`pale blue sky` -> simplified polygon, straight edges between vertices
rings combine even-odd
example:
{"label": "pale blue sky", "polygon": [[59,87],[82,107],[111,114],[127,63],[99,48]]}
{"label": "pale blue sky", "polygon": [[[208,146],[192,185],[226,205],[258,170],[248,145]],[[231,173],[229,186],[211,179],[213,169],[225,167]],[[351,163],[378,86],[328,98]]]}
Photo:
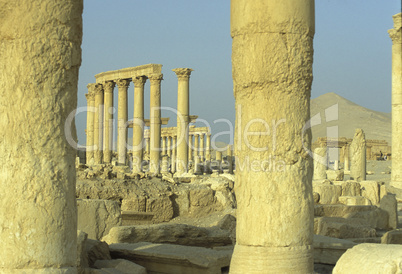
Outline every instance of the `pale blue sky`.
{"label": "pale blue sky", "polygon": [[[235,114],[231,68],[230,0],[113,0],[84,0],[84,28],[78,97],[78,106],[86,106],[86,85],[95,81],[94,75],[101,72],[151,63],[162,64],[164,77],[162,84],[162,106],[175,108],[177,103],[177,79],[172,69],[179,67],[189,67],[194,69],[190,79],[190,113],[206,120],[211,124],[213,132],[230,130],[228,126],[223,122],[213,123],[218,119],[229,119],[234,123]],[[354,102],[377,111],[391,112],[391,40],[388,35],[387,30],[393,27],[392,16],[401,11],[400,0],[316,0],[316,32],[314,42],[314,78],[312,90],[312,99],[328,92],[334,92]],[[86,114],[78,114],[76,120],[79,143],[85,145]],[[149,119],[149,83],[145,90],[145,116]],[[133,85],[129,87],[129,117],[133,116]],[[163,116],[172,118],[168,126],[175,126],[175,119],[173,114],[165,112]],[[115,94],[115,107],[117,103],[117,88]],[[222,137],[221,141],[229,141]]]}

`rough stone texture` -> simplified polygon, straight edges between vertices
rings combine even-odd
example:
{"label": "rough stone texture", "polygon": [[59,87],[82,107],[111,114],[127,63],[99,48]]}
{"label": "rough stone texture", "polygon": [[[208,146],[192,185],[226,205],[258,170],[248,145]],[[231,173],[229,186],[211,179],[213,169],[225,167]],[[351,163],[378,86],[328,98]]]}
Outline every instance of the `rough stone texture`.
{"label": "rough stone texture", "polygon": [[314,219],[314,234],[332,237],[341,239],[354,238],[367,238],[376,236],[376,230],[373,228],[366,225],[362,225],[357,222],[354,222],[343,218],[327,217],[320,217]]}
{"label": "rough stone texture", "polygon": [[0,0],[0,98],[0,129],[1,133],[0,142],[0,236],[2,248],[0,252],[0,272],[9,273],[20,271],[39,273],[50,272],[66,273],[75,269],[77,248],[76,243],[76,211],[74,191],[75,187],[75,162],[76,152],[68,142],[75,143],[76,133],[74,122],[70,123],[71,128],[65,129],[65,123],[68,116],[76,107],[78,71],[81,61],[82,17],[82,0],[57,1],[49,0],[14,1]]}
{"label": "rough stone texture", "polygon": [[146,198],[144,197],[135,195],[135,196],[130,197],[125,199],[123,199],[121,207],[122,212],[123,211],[129,211],[146,212]]}
{"label": "rough stone texture", "polygon": [[350,146],[350,156],[351,160],[350,175],[350,179],[354,180],[360,182],[358,181],[366,180],[366,144],[365,135],[362,129],[356,129],[354,137],[352,142]]}
{"label": "rough stone texture", "polygon": [[178,273],[211,274],[222,274],[222,267],[228,267],[230,262],[231,255],[231,251],[220,251],[199,247],[195,247],[167,244],[153,244],[145,242],[134,244],[114,244],[110,245],[112,257],[117,258],[122,258],[127,260],[134,261],[138,264],[144,266],[149,272],[164,273],[170,273],[174,274]]}
{"label": "rough stone texture", "polygon": [[380,189],[379,184],[375,181],[362,181],[360,182],[361,190],[361,196],[362,196],[368,199],[374,205],[378,205],[380,201]]}
{"label": "rough stone texture", "polygon": [[396,198],[394,194],[390,194],[383,196],[383,197],[380,202],[380,208],[388,213],[388,228],[391,229],[396,229],[398,226],[398,217],[397,206],[397,202]]}
{"label": "rough stone texture", "polygon": [[[234,82],[234,93],[237,108],[235,148],[236,164],[236,196],[238,204],[237,217],[237,240],[230,269],[231,273],[253,273],[257,272],[274,273],[297,271],[308,273],[313,271],[312,243],[313,233],[313,195],[311,182],[313,174],[313,162],[308,154],[311,144],[311,130],[303,127],[310,118],[309,108],[312,77],[314,22],[314,0],[285,1],[265,0],[231,0],[232,69]],[[267,124],[275,128],[275,137],[267,134]],[[277,167],[267,172],[270,167],[266,159],[273,159]],[[252,161],[260,164],[260,169],[254,169]]]}
{"label": "rough stone texture", "polygon": [[398,245],[365,244],[359,244],[348,250],[338,261],[333,271],[334,274],[355,273],[375,273],[390,274],[401,273],[402,269],[402,248]]}
{"label": "rough stone texture", "polygon": [[214,228],[209,228],[197,227],[184,224],[159,224],[155,225],[148,225],[128,226],[116,227],[112,228],[109,234],[102,239],[109,244],[118,243],[135,243],[147,241],[154,243],[164,243],[177,244],[191,246],[211,247],[228,245],[232,245],[231,233],[229,230],[221,229],[216,227]]}
{"label": "rough stone texture", "polygon": [[331,264],[335,265],[341,256],[345,253],[347,249],[351,248],[357,244],[353,242],[348,240],[347,240],[330,237],[319,235],[314,235],[313,241],[314,247],[314,263]]}
{"label": "rough stone texture", "polygon": [[139,265],[129,261],[122,259],[117,259],[115,260],[99,260],[95,262],[94,266],[97,268],[101,269],[105,268],[107,269],[112,268],[117,270],[121,272],[121,273],[132,274],[147,274],[147,272],[145,268]]}
{"label": "rough stone texture", "polygon": [[349,206],[338,204],[336,205],[315,205],[314,208],[314,216],[325,217],[323,216],[332,217],[345,217],[357,212],[369,211],[373,211],[377,208],[374,206],[363,205],[359,206]]}
{"label": "rough stone texture", "polygon": [[361,205],[371,205],[371,203],[367,198],[360,196],[340,196],[338,199],[340,203],[350,206]]}
{"label": "rough stone texture", "polygon": [[78,228],[83,231],[87,233],[89,238],[99,240],[109,232],[112,227],[121,225],[121,215],[120,208],[118,203],[114,201],[101,200],[77,199],[78,217]]}
{"label": "rough stone texture", "polygon": [[313,187],[313,191],[319,194],[320,200],[319,198],[319,203],[322,204],[337,204],[338,202],[338,198],[341,196],[342,192],[342,187],[338,185],[334,185],[334,184],[327,180],[323,182],[314,182]]}
{"label": "rough stone texture", "polygon": [[343,181],[344,177],[344,171],[342,170],[328,170],[326,171],[327,177],[327,179],[331,181]]}
{"label": "rough stone texture", "polygon": [[402,118],[402,13],[399,13],[393,16],[394,28],[388,31],[393,44],[392,47],[392,166],[391,181],[390,185],[396,188],[402,188],[402,142],[400,136],[402,136],[402,128],[401,124]]}
{"label": "rough stone texture", "polygon": [[174,211],[172,202],[168,196],[163,196],[159,197],[147,199],[146,204],[146,212],[149,212],[154,214],[154,216],[152,220],[154,223],[166,222],[172,219],[174,215]]}
{"label": "rough stone texture", "polygon": [[88,235],[88,234],[82,231],[78,230],[77,233],[77,264],[78,271],[79,271],[85,268],[89,267],[88,261],[88,257],[86,251],[86,243]]}
{"label": "rough stone texture", "polygon": [[402,243],[402,229],[398,229],[390,231],[389,231],[384,234],[381,238],[381,243],[384,244],[397,244],[401,245]]}
{"label": "rough stone texture", "polygon": [[355,181],[347,180],[349,181],[344,182],[341,184],[342,188],[342,196],[360,196],[361,194],[361,187],[359,183]]}
{"label": "rough stone texture", "polygon": [[327,160],[327,148],[325,147],[319,147],[314,150],[314,172],[313,179],[316,180],[323,180],[327,179],[327,164],[326,166]]}
{"label": "rough stone texture", "polygon": [[88,265],[93,268],[96,261],[101,260],[109,260],[111,259],[109,247],[107,243],[96,240],[91,239],[87,239],[86,244],[86,251],[88,259]]}

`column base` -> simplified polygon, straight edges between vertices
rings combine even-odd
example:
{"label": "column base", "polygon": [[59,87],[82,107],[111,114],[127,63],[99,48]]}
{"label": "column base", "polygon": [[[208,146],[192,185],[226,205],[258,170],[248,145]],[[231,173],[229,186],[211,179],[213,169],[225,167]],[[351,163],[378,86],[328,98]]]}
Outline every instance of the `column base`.
{"label": "column base", "polygon": [[0,274],[77,274],[77,268],[75,267],[64,267],[62,268],[52,268],[32,269],[1,269],[0,267]]}
{"label": "column base", "polygon": [[282,273],[280,274],[289,273],[313,273],[314,267],[313,250],[313,246],[283,247],[273,247],[251,246],[240,245],[236,244],[230,266],[230,274],[259,273]]}

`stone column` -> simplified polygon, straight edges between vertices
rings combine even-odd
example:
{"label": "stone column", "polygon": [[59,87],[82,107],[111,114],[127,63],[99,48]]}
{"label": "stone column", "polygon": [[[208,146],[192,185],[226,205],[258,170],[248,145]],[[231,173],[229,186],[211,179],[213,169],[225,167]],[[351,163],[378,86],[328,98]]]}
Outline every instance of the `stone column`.
{"label": "stone column", "polygon": [[189,134],[188,150],[188,161],[193,161],[193,134]]}
{"label": "stone column", "polygon": [[218,167],[219,173],[222,173],[222,152],[220,151],[216,151],[216,161],[218,165]]}
{"label": "stone column", "polygon": [[[235,152],[237,165],[247,164],[247,160],[251,162],[260,161],[262,168],[258,169],[250,167],[238,169],[236,175],[237,222],[236,233],[237,240],[230,266],[230,273],[313,273],[313,208],[312,181],[313,169],[312,160],[308,154],[311,144],[311,130],[303,128],[310,119],[309,106],[312,77],[314,22],[314,0],[231,0],[232,67],[236,105],[236,121]],[[267,134],[266,123],[285,121],[276,127],[275,138],[271,134]],[[270,157],[277,167],[267,172],[268,167],[263,165]]]}
{"label": "stone column", "polygon": [[345,145],[344,158],[344,169],[345,173],[347,171],[348,173],[350,169],[349,168],[349,144],[347,144]]}
{"label": "stone column", "polygon": [[172,147],[172,151],[171,166],[171,172],[173,175],[176,171],[176,159],[177,151],[176,153],[177,140],[177,136],[174,136],[173,138],[172,145],[173,143]]}
{"label": "stone column", "polygon": [[114,111],[113,104],[113,93],[115,82],[109,81],[103,84],[104,92],[104,148],[103,157],[104,155],[103,162],[106,163],[111,163],[112,158],[113,140],[113,115]]}
{"label": "stone column", "polygon": [[182,173],[187,172],[188,164],[188,155],[189,123],[189,81],[190,75],[193,70],[189,68],[178,68],[173,70],[176,74],[178,78],[178,91],[177,112],[178,110],[177,119],[177,138],[178,143],[177,148],[177,171],[179,174]]}
{"label": "stone column", "polygon": [[47,0],[32,0],[30,1],[0,1],[0,54],[1,58],[0,71],[0,93],[1,97],[0,110],[1,115],[0,124],[0,199],[1,203],[0,210],[0,273],[76,273],[77,233],[77,219],[75,189],[75,159],[77,151],[71,146],[76,144],[76,130],[74,121],[65,125],[67,117],[77,109],[77,93],[78,71],[81,62],[82,12],[83,7],[82,0],[61,1]]}
{"label": "stone column", "polygon": [[91,84],[89,84],[88,87],[89,93],[85,94],[87,101],[87,125],[86,146],[86,164],[88,165],[93,164],[94,150],[93,146],[94,144],[94,110],[95,102],[94,93],[92,89]]}
{"label": "stone column", "polygon": [[144,131],[144,86],[146,82],[147,78],[146,76],[140,76],[132,79],[135,87],[134,92],[134,105],[133,136],[133,172],[138,173],[142,171],[142,167],[141,167],[143,159]]}
{"label": "stone column", "polygon": [[163,74],[155,74],[150,76],[149,75],[150,85],[150,167],[149,171],[154,174],[158,174],[160,170],[160,165],[161,139],[161,86],[161,82],[163,79]]}
{"label": "stone column", "polygon": [[194,134],[194,144],[193,148],[194,152],[193,155],[194,153],[194,157],[199,155],[199,134],[197,133],[198,134]]}
{"label": "stone column", "polygon": [[94,84],[95,98],[95,107],[96,109],[94,115],[94,150],[95,148],[94,155],[94,164],[101,164],[103,161],[103,121],[104,101],[103,86],[100,84]]}
{"label": "stone column", "polygon": [[229,173],[232,174],[233,174],[233,154],[232,145],[229,145],[227,149],[227,158],[229,169]]}
{"label": "stone column", "polygon": [[206,146],[205,153],[206,151],[205,158],[206,156],[206,161],[211,161],[211,134],[209,133],[205,136],[207,137],[206,140]]}
{"label": "stone column", "polygon": [[394,28],[388,31],[393,43],[392,48],[392,168],[390,185],[398,188],[402,188],[402,112],[402,12],[393,16]]}
{"label": "stone column", "polygon": [[150,138],[148,138],[150,137],[146,138],[146,151],[149,158],[150,156]]}
{"label": "stone column", "polygon": [[172,138],[171,136],[167,136],[167,154],[170,158],[171,157],[172,151]]}
{"label": "stone column", "polygon": [[358,181],[366,180],[366,144],[365,135],[362,129],[356,129],[354,137],[352,142],[350,146],[350,156],[351,160],[350,175],[350,179]]}
{"label": "stone column", "polygon": [[327,177],[326,171],[327,169],[327,147],[319,147],[314,150],[314,162],[313,164],[314,168],[314,172],[313,179],[316,180],[325,180]]}
{"label": "stone column", "polygon": [[162,155],[166,155],[167,154],[166,139],[167,139],[166,136],[162,136]]}
{"label": "stone column", "polygon": [[127,91],[131,80],[124,79],[120,79],[116,81],[118,88],[118,141],[117,145],[118,163],[120,165],[126,165],[127,143],[127,122],[128,118],[127,101]]}
{"label": "stone column", "polygon": [[204,139],[204,135],[203,133],[201,134],[200,135],[199,148],[200,162],[204,162],[204,143],[205,145]]}

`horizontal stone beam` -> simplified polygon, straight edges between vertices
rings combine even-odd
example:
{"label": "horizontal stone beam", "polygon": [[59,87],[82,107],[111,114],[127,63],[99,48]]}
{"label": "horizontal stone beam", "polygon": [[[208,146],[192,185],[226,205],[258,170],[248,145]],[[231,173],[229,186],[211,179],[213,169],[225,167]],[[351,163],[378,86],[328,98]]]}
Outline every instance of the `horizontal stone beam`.
{"label": "horizontal stone beam", "polygon": [[161,74],[162,72],[162,65],[160,64],[145,64],[147,65],[143,65],[134,67],[125,68],[118,70],[109,71],[100,73],[95,75],[96,81],[96,83],[103,83],[107,81],[114,81],[118,79],[131,79],[140,76],[148,76],[154,74]]}

